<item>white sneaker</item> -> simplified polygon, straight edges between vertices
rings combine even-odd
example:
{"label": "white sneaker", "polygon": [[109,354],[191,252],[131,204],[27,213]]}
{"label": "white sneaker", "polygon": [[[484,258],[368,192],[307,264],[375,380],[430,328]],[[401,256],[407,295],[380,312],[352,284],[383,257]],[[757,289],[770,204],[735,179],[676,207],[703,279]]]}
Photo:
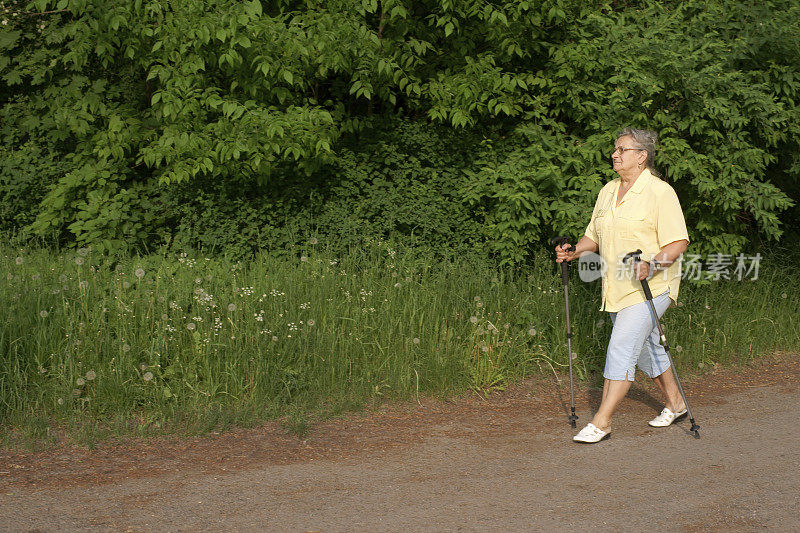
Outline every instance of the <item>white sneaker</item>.
{"label": "white sneaker", "polygon": [[591,423],[589,423],[576,435],[573,438],[574,442],[595,443],[600,441],[609,436],[610,432],[608,432],[601,430]]}
{"label": "white sneaker", "polygon": [[669,409],[666,406],[659,415],[654,419],[649,421],[649,425],[653,427],[666,427],[672,424],[674,421],[683,416],[687,413],[687,409],[685,408],[677,412],[673,412]]}

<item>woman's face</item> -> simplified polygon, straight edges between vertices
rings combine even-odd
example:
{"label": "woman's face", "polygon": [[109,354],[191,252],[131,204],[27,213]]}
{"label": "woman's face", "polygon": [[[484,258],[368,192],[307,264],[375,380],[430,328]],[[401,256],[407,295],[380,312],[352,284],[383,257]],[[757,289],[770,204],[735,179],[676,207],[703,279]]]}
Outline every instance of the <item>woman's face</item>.
{"label": "woman's face", "polygon": [[623,136],[616,140],[614,151],[612,153],[612,161],[613,169],[618,173],[626,173],[641,169],[646,157],[646,151],[639,149],[633,137],[629,136]]}

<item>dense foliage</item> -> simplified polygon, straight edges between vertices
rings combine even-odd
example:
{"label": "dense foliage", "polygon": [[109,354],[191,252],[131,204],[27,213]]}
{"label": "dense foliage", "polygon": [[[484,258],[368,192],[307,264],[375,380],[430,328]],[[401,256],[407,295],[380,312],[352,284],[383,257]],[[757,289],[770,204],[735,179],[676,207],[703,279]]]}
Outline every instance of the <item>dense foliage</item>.
{"label": "dense foliage", "polygon": [[256,248],[275,248],[311,234],[339,236],[351,241],[365,235],[392,236],[450,251],[475,246],[508,262],[524,259],[533,245],[553,233],[580,234],[599,187],[612,176],[607,159],[616,130],[627,125],[656,129],[662,140],[657,166],[678,191],[697,250],[735,252],[782,235],[782,226],[796,224],[800,149],[800,8],[794,0],[741,1],[429,0],[272,0],[3,0],[0,45],[0,226],[108,251],[167,243],[248,253]]}

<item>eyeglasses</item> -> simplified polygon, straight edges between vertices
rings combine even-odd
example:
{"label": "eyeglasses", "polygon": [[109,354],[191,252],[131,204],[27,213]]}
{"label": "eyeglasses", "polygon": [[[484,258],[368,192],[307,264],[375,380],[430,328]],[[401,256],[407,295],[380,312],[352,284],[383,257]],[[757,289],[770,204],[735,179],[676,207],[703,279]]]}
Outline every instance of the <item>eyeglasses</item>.
{"label": "eyeglasses", "polygon": [[642,151],[645,149],[635,148],[630,148],[616,147],[611,153],[611,155],[619,154],[621,155],[626,151],[633,150]]}

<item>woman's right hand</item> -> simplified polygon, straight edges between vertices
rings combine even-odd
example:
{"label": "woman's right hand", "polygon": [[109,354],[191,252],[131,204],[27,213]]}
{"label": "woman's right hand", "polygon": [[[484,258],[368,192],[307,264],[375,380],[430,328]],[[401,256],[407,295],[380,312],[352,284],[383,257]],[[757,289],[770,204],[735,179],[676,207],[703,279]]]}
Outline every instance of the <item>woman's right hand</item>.
{"label": "woman's right hand", "polygon": [[569,261],[573,260],[575,256],[575,252],[567,251],[572,246],[566,242],[565,244],[555,247],[556,255],[556,262],[561,263],[564,261]]}

